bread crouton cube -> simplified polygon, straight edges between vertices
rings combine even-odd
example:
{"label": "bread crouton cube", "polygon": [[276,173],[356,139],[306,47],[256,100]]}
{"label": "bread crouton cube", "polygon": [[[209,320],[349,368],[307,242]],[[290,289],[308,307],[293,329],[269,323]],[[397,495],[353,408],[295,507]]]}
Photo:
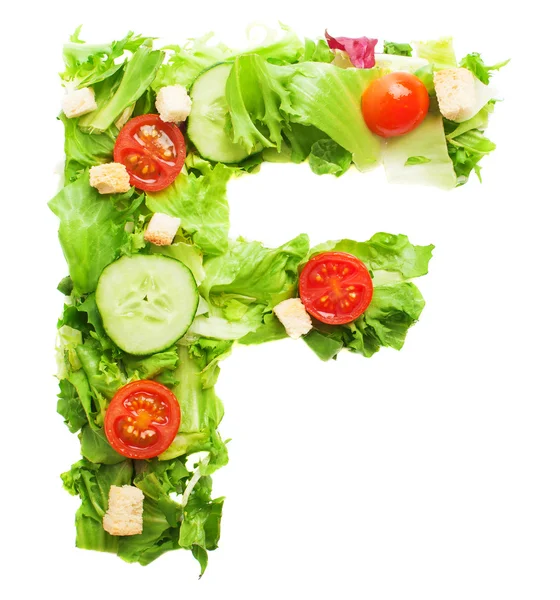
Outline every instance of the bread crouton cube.
{"label": "bread crouton cube", "polygon": [[125,166],[122,164],[113,162],[90,167],[90,185],[98,190],[102,194],[114,194],[127,192],[130,188],[130,178]]}
{"label": "bread crouton cube", "polygon": [[118,536],[123,536],[136,535],[142,533],[143,527],[143,503],[144,495],[142,491],[134,486],[129,485],[119,486],[112,485],[110,488],[108,502],[108,509],[103,518],[103,527],[105,531],[111,535]]}
{"label": "bread crouton cube", "polygon": [[467,68],[451,68],[438,71],[434,73],[434,85],[441,114],[449,120],[460,122],[471,116],[474,108],[477,103],[477,92],[474,75]]}
{"label": "bread crouton cube", "polygon": [[94,92],[92,88],[82,88],[69,91],[62,99],[62,110],[67,118],[75,118],[91,112],[97,108]]}
{"label": "bread crouton cube", "polygon": [[312,328],[311,316],[307,313],[303,304],[299,298],[291,298],[281,302],[272,309],[277,317],[284,326],[288,334],[291,338],[296,339],[309,332]]}
{"label": "bread crouton cube", "polygon": [[160,118],[165,122],[179,123],[185,121],[191,112],[192,102],[184,86],[177,85],[161,87],[157,95],[155,105],[160,115]]}
{"label": "bread crouton cube", "polygon": [[156,245],[163,246],[172,244],[174,238],[178,230],[181,223],[181,219],[162,213],[154,213],[144,233],[144,239]]}

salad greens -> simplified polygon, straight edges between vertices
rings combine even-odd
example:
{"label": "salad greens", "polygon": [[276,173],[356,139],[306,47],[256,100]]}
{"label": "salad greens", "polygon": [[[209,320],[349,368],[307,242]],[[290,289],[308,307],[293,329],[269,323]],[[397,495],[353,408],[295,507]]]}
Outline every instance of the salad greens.
{"label": "salad greens", "polygon": [[397,43],[393,42],[385,41],[383,50],[384,54],[390,54],[402,56],[412,57],[413,49],[411,45],[407,43]]}
{"label": "salad greens", "polygon": [[[106,44],[86,44],[77,29],[63,49],[65,71],[60,75],[66,88],[92,87],[98,108],[78,118],[59,117],[65,130],[64,185],[48,205],[60,220],[59,239],[70,272],[57,287],[66,299],[58,324],[57,355],[59,386],[57,409],[71,433],[78,433],[82,458],[61,476],[66,490],[82,499],[76,517],[77,547],[115,553],[126,561],[148,564],[165,552],[181,548],[190,550],[204,572],[208,563],[208,552],[218,547],[223,498],[213,498],[211,474],[228,462],[227,442],[218,431],[225,409],[215,390],[221,363],[237,344],[259,344],[288,336],[272,309],[281,301],[298,296],[299,272],[311,257],[322,251],[349,252],[365,263],[376,290],[368,308],[357,320],[345,325],[327,325],[315,321],[304,342],[322,360],[334,359],[344,349],[369,357],[384,346],[400,350],[409,330],[421,314],[425,302],[413,280],[427,273],[433,246],[414,246],[406,236],[379,233],[362,242],[345,239],[310,247],[309,236],[302,234],[274,249],[254,241],[229,238],[228,180],[257,170],[262,162],[308,162],[313,173],[341,176],[353,165],[364,171],[383,161],[389,179],[449,187],[464,183],[473,169],[479,176],[481,159],[495,147],[484,135],[495,102],[491,101],[464,124],[443,120],[435,106],[418,130],[385,143],[368,129],[361,114],[361,94],[372,81],[397,68],[416,72],[433,92],[433,71],[457,64],[450,39],[417,43],[415,57],[409,44],[386,42],[377,67],[355,68],[323,40],[302,40],[285,25],[279,36],[269,30],[262,44],[242,51],[211,43],[211,35],[155,50],[155,39],[129,33],[121,40]],[[227,66],[206,80],[214,87],[206,97],[216,99],[205,118],[221,124],[216,130],[226,141],[220,150],[230,151],[235,141],[245,158],[225,164],[190,147],[183,170],[172,184],[158,192],[142,192],[134,187],[122,194],[102,195],[88,183],[90,168],[113,160],[113,148],[120,129],[130,117],[153,113],[156,93],[168,84],[190,87],[224,62]],[[106,333],[95,294],[102,271],[119,257],[158,254],[183,262],[193,274],[200,298],[196,315],[186,334],[170,347],[142,357],[125,353]],[[147,460],[129,460],[114,450],[105,436],[104,417],[113,395],[127,382],[150,378],[170,388],[178,399],[182,419],[175,440],[159,457]],[[135,536],[111,536],[102,528],[111,485],[134,485],[144,493],[143,532]],[[156,246],[143,239],[146,228],[155,212],[180,218],[180,227],[171,246]],[[330,44],[351,48],[355,61],[376,60],[363,54],[376,46],[374,39],[331,38]],[[483,82],[505,63],[487,67],[476,53],[460,61]]]}

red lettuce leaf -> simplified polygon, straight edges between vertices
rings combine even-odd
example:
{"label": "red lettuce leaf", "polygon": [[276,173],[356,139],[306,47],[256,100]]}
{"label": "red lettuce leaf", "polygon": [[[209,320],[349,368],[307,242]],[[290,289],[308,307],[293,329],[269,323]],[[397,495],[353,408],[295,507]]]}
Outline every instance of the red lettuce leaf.
{"label": "red lettuce leaf", "polygon": [[354,67],[361,68],[371,68],[375,66],[375,57],[374,52],[378,39],[363,37],[358,38],[338,37],[332,37],[325,30],[325,37],[331,50],[341,50],[346,51]]}

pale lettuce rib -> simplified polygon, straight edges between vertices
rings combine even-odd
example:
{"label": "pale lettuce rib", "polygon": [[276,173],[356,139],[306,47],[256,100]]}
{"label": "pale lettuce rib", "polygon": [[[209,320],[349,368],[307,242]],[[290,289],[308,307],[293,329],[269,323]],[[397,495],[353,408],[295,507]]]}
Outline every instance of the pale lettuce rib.
{"label": "pale lettuce rib", "polygon": [[[383,162],[388,183],[394,183],[424,185],[430,185],[444,189],[453,189],[457,183],[452,161],[449,156],[443,126],[443,121],[441,115],[428,114],[424,120],[418,127],[408,134],[388,139],[385,143],[383,151]],[[430,161],[419,164],[406,165],[407,160],[412,157],[422,157]]]}

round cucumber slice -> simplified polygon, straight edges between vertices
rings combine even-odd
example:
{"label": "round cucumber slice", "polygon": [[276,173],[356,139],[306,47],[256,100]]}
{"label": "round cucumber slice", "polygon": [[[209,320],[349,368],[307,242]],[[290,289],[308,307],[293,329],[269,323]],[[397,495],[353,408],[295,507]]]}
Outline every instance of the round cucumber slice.
{"label": "round cucumber slice", "polygon": [[205,71],[196,79],[191,88],[190,93],[192,101],[192,107],[187,123],[187,135],[202,157],[212,161],[224,163],[239,163],[250,155],[242,145],[233,143],[227,133],[228,106],[226,100],[226,82],[232,68],[231,64],[221,63]]}
{"label": "round cucumber slice", "polygon": [[193,321],[198,306],[199,296],[195,280],[191,271],[182,263],[175,259],[160,255],[136,255],[122,257],[105,268],[100,277],[96,293],[96,300],[106,332],[118,347],[130,354],[139,355],[152,354],[166,349],[183,336]]}

